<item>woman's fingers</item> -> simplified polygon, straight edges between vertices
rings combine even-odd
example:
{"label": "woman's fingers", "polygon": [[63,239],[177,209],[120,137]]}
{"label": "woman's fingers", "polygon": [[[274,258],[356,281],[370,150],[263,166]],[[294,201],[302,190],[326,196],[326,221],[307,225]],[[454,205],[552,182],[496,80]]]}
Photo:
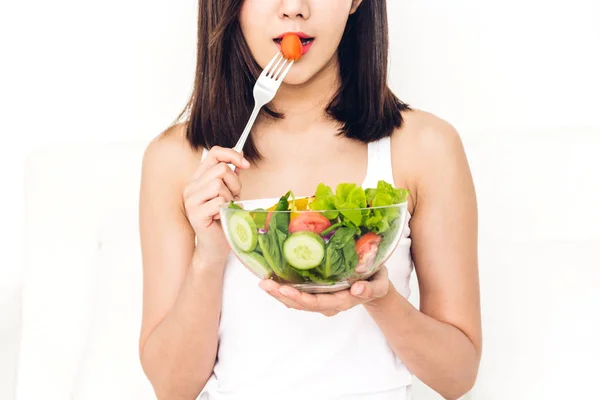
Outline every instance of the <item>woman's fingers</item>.
{"label": "woman's fingers", "polygon": [[197,188],[186,189],[185,208],[188,214],[196,214],[201,221],[208,221],[219,218],[219,206],[233,200],[233,196],[228,188],[222,180],[219,179],[208,182]]}
{"label": "woman's fingers", "polygon": [[202,181],[208,181],[221,179],[226,185],[234,197],[235,198],[239,197],[241,190],[241,183],[239,177],[226,163],[221,163],[214,166],[205,173],[202,177],[197,180]]}
{"label": "woman's fingers", "polygon": [[194,180],[201,176],[210,169],[220,163],[231,164],[238,168],[247,168],[251,165],[243,156],[242,154],[235,151],[235,150],[218,146],[213,146],[199,166],[192,178]]}

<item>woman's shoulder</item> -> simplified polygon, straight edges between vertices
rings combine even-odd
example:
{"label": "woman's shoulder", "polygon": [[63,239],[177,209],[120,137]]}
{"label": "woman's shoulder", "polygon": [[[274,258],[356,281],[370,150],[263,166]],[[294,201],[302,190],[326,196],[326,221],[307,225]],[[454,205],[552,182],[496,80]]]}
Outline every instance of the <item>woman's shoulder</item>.
{"label": "woman's shoulder", "polygon": [[416,166],[421,166],[428,165],[432,159],[443,158],[459,155],[464,151],[461,138],[455,127],[447,121],[433,114],[423,111],[414,109],[409,111],[403,112],[403,125],[393,133],[391,140],[392,154],[394,160],[394,164],[401,163]]}
{"label": "woman's shoulder", "polygon": [[401,176],[403,185],[408,185],[415,194],[422,182],[431,182],[431,176],[440,176],[439,172],[446,169],[459,167],[461,168],[468,167],[461,137],[456,128],[449,122],[431,113],[415,109],[402,113],[404,124],[393,133],[391,140],[392,160],[395,176]]}
{"label": "woman's shoulder", "polygon": [[184,185],[196,169],[201,160],[203,149],[194,149],[189,143],[186,137],[186,123],[182,123],[171,126],[150,140],[145,149],[142,164],[143,173],[150,176],[154,179],[164,180],[173,183]]}
{"label": "woman's shoulder", "polygon": [[403,121],[403,125],[393,133],[392,140],[395,151],[402,150],[408,150],[420,158],[429,154],[433,151],[438,151],[457,150],[456,146],[462,142],[459,134],[455,127],[449,122],[431,113],[416,109],[412,109],[402,113]]}

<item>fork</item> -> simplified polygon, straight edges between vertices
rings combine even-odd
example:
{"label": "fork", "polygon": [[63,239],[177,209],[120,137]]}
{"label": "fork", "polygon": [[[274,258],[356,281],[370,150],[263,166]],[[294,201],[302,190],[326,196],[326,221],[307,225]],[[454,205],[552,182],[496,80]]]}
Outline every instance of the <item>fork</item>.
{"label": "fork", "polygon": [[[266,66],[259,76],[254,86],[253,95],[255,103],[254,108],[242,134],[234,148],[238,153],[242,151],[248,136],[261,108],[272,100],[285,77],[294,63],[294,60],[287,60],[279,51]],[[235,165],[229,164],[231,169],[235,169]]]}

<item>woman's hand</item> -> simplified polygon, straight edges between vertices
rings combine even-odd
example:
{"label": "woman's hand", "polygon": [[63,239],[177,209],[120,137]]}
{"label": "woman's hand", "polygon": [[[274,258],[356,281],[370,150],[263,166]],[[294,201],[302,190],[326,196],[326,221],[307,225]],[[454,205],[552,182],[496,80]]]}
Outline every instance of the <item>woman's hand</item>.
{"label": "woman's hand", "polygon": [[390,291],[390,285],[387,268],[383,266],[380,271],[375,274],[371,280],[367,281],[358,281],[354,283],[350,289],[345,290],[329,294],[312,294],[301,292],[294,288],[286,285],[281,285],[272,280],[264,280],[260,282],[260,287],[272,296],[288,307],[304,311],[317,312],[329,317],[337,315],[339,312],[348,310],[360,304],[365,304],[383,297]]}
{"label": "woman's hand", "polygon": [[197,237],[197,248],[204,259],[208,259],[211,262],[225,262],[229,253],[230,249],[220,225],[220,217],[219,210],[222,205],[238,198],[241,190],[241,185],[238,174],[231,169],[228,162],[239,168],[248,168],[250,165],[241,154],[231,149],[215,146],[210,150],[185,188],[183,195],[186,215]]}

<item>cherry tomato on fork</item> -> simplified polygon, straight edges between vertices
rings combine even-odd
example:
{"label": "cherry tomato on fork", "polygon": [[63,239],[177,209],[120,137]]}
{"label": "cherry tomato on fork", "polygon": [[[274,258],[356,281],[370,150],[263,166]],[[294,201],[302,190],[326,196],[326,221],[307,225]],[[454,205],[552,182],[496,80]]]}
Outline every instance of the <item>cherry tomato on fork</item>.
{"label": "cherry tomato on fork", "polygon": [[288,33],[282,38],[281,45],[281,50],[284,56],[288,59],[296,61],[302,56],[302,43],[300,39],[297,35],[292,33]]}

